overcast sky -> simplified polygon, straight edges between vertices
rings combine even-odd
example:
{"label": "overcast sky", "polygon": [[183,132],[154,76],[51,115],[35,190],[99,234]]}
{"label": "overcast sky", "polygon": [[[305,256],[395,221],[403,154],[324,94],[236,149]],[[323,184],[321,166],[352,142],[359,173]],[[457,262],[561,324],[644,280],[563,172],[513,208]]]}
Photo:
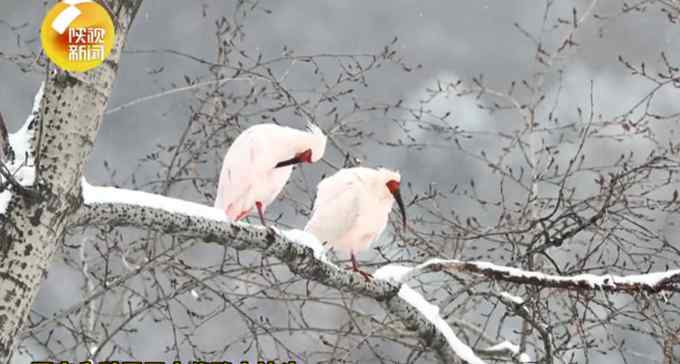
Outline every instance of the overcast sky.
{"label": "overcast sky", "polygon": [[[530,32],[540,31],[544,9],[542,1],[513,0],[497,1],[406,0],[350,1],[287,0],[262,2],[272,13],[258,12],[245,22],[249,45],[269,56],[278,55],[284,45],[300,54],[327,53],[363,53],[379,49],[397,35],[400,52],[410,64],[422,64],[422,70],[409,74],[389,70],[378,72],[362,95],[368,99],[418,101],[436,80],[468,80],[482,73],[489,85],[505,88],[509,81],[530,77],[539,69],[534,60],[534,45],[513,25],[517,23]],[[668,26],[665,16],[655,8],[642,15],[635,13],[585,25],[576,41],[582,46],[566,61],[562,109],[565,116],[587,100],[589,81],[594,80],[599,112],[608,115],[619,113],[650,90],[650,85],[631,79],[616,58],[621,56],[658,65],[660,50],[680,60],[680,32]],[[189,114],[189,107],[196,101],[188,94],[176,94],[108,115],[105,119],[87,174],[88,180],[106,182],[103,164],[104,159],[122,175],[128,175],[141,157],[155,150],[156,143],[176,141]],[[232,1],[145,0],[128,40],[128,50],[172,49],[214,60],[214,20],[221,15],[231,16]],[[24,73],[6,58],[32,51],[39,52],[38,25],[46,10],[41,0],[2,0],[0,4],[0,109],[12,131],[26,119],[42,75],[38,73]],[[181,58],[160,54],[125,54],[109,107],[170,88],[172,83],[182,84],[184,75],[206,75],[205,69]],[[375,155],[376,163],[393,163],[414,180],[449,183],[477,176],[478,170],[466,165],[456,170],[434,168],[439,157],[443,161],[450,155],[430,155],[432,165],[416,165],[406,156]],[[520,122],[510,116],[495,117],[479,110],[473,100],[441,99],[430,105],[438,110],[451,111],[458,126],[476,130],[495,130],[507,123]],[[63,307],[81,287],[48,287],[41,291],[37,308]],[[582,12],[590,1],[557,1],[551,17],[570,18],[573,4]],[[620,5],[615,1],[601,1],[594,11],[603,16],[617,14]],[[678,95],[668,94],[658,99],[660,110],[672,110]],[[545,36],[545,43],[556,44],[562,33],[549,31]],[[162,67],[162,73],[149,77],[149,71]],[[303,87],[307,79],[301,76],[296,82]],[[57,271],[49,277],[61,277]],[[151,355],[155,350],[152,345],[148,350]],[[206,8],[207,18],[201,15]]]}

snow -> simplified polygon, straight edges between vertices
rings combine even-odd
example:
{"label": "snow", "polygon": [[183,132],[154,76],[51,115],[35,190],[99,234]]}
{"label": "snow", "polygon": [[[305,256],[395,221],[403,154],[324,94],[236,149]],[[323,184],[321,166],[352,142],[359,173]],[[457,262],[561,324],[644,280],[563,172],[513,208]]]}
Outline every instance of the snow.
{"label": "snow", "polygon": [[[17,132],[8,135],[10,145],[15,156],[15,159],[6,163],[8,170],[21,185],[27,187],[32,186],[35,181],[35,171],[33,159],[31,155],[31,140],[33,136],[33,130],[29,130],[30,125],[39,111],[40,103],[42,99],[44,91],[44,82],[40,87],[35,96],[31,113],[23,125]],[[6,188],[4,191],[0,192],[0,215],[4,214],[12,198],[12,192],[10,188]],[[0,177],[0,183],[4,183],[4,179]]]}
{"label": "snow", "polygon": [[378,269],[374,274],[374,278],[388,281],[389,282],[398,284],[406,281],[420,271],[422,271],[432,265],[439,264],[444,264],[451,261],[436,258],[434,258],[414,267],[409,267],[396,264],[389,264]]}
{"label": "snow", "polygon": [[375,279],[382,280],[397,284],[405,281],[410,275],[413,272],[414,268],[401,265],[397,264],[390,264],[381,267],[372,274]]}
{"label": "snow", "polygon": [[513,353],[513,355],[517,355],[520,351],[520,350],[519,346],[512,343],[506,340],[498,344],[492,346],[485,349],[485,351],[489,351],[500,352],[507,351]]}
{"label": "snow", "polygon": [[[6,189],[0,193],[0,215],[4,214],[10,202],[12,197],[12,192],[8,189]],[[1,177],[0,180],[2,180]]]}
{"label": "snow", "polygon": [[477,356],[470,347],[459,340],[449,325],[439,314],[439,307],[431,304],[418,293],[405,284],[402,284],[399,292],[399,296],[415,308],[442,333],[454,352],[463,360],[470,364],[484,364],[484,361]]}
{"label": "snow", "polygon": [[[654,287],[668,278],[680,275],[680,269],[639,275],[617,276],[609,274],[600,275],[584,274],[569,276],[562,276],[546,274],[493,264],[488,262],[478,261],[467,262],[458,260],[431,259],[421,264],[413,267],[396,264],[389,264],[378,269],[374,274],[374,278],[401,285],[399,296],[418,310],[444,335],[454,352],[464,360],[470,363],[484,363],[468,346],[463,343],[456,337],[451,328],[439,314],[439,308],[429,303],[419,294],[403,283],[420,271],[424,271],[434,264],[454,271],[458,270],[462,271],[463,266],[474,266],[479,270],[488,270],[501,273],[507,276],[518,277],[554,282],[585,283],[594,288],[601,287],[614,287],[625,284]],[[488,351],[510,351],[520,363],[532,363],[531,357],[525,353],[521,353],[518,346],[508,341],[504,341],[485,350]],[[501,297],[517,304],[524,304],[524,299],[506,292],[500,292]]]}
{"label": "snow", "polygon": [[526,353],[520,351],[520,346],[506,340],[500,343],[484,349],[485,352],[496,352],[500,353],[507,352],[511,353],[520,363],[528,363],[532,362],[531,357]]}
{"label": "snow", "polygon": [[84,177],[81,180],[84,203],[88,205],[113,203],[111,204],[124,204],[158,209],[168,211],[166,212],[175,213],[222,222],[229,222],[229,220],[223,211],[209,206],[179,199],[171,198],[151,193],[108,187],[91,186]]}
{"label": "snow", "polygon": [[519,345],[516,345],[506,340],[501,343],[489,347],[484,350],[489,351],[508,351],[516,355],[519,353]]}
{"label": "snow", "polygon": [[[172,213],[176,213],[223,222],[231,222],[222,210],[196,203],[145,192],[109,187],[91,186],[83,176],[81,182],[83,198],[86,205],[103,204],[121,204],[139,206],[163,210]],[[315,258],[332,265],[326,256],[326,249],[314,235],[298,229],[288,230],[279,230],[272,226],[275,231],[292,242],[313,249]]]}
{"label": "snow", "polygon": [[[222,210],[196,203],[145,192],[109,187],[91,186],[83,176],[81,182],[83,198],[86,205],[103,204],[121,204],[139,206],[163,210],[172,213],[176,213],[223,222],[231,222]],[[275,231],[292,242],[313,249],[315,258],[332,265],[326,256],[326,249],[314,235],[298,229],[288,230],[279,230],[272,226]]]}
{"label": "snow", "polygon": [[677,270],[673,270],[662,272],[657,272],[639,275],[630,275],[622,277],[613,277],[615,281],[619,283],[634,284],[640,284],[645,285],[654,286],[658,284],[665,279],[671,276],[675,275],[680,274],[680,269],[675,269]]}
{"label": "snow", "polygon": [[507,292],[502,292],[500,293],[501,297],[502,297],[508,301],[520,305],[524,303],[524,299],[520,297],[513,295]]}
{"label": "snow", "polygon": [[[472,261],[448,260],[435,258],[413,267],[392,264],[381,267],[375,272],[374,277],[398,284],[406,281],[419,272],[425,271],[432,265],[444,266],[454,270],[465,265],[472,265],[481,270],[487,270],[501,273],[507,276],[560,283],[578,283],[583,282],[593,288],[609,287],[613,288],[619,285],[639,285],[652,287],[673,276],[680,275],[680,269],[637,275],[619,276],[608,274],[601,275],[587,274],[582,274],[571,276],[563,276],[546,274],[539,272],[523,270],[482,261]],[[504,292],[507,298],[516,303],[523,303],[523,299]]]}
{"label": "snow", "polygon": [[272,228],[287,239],[294,243],[313,249],[315,258],[316,258],[326,263],[332,264],[328,259],[326,255],[326,249],[320,241],[312,234],[302,230],[297,229],[287,230],[280,230],[273,227]]}
{"label": "snow", "polygon": [[[502,272],[509,276],[520,277],[545,281],[551,281],[559,283],[568,282],[584,282],[593,288],[604,287],[614,287],[625,284],[635,284],[653,287],[665,279],[676,275],[680,275],[680,269],[671,270],[663,272],[658,272],[639,275],[619,276],[608,274],[600,275],[586,274],[582,274],[571,276],[562,276],[546,274],[530,271],[525,271],[515,268],[507,267],[485,262],[471,262],[467,264],[473,264],[484,270],[492,270],[498,272]],[[456,261],[450,261],[455,263]]]}
{"label": "snow", "polygon": [[521,363],[529,363],[533,362],[530,356],[526,353],[521,353],[517,358],[517,360]]}

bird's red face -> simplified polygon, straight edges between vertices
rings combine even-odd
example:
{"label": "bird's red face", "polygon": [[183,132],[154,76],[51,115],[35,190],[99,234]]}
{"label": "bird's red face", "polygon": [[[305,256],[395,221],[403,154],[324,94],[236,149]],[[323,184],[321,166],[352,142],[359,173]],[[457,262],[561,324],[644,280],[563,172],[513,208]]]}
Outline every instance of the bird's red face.
{"label": "bird's red face", "polygon": [[284,167],[293,165],[301,163],[312,163],[312,149],[308,149],[304,151],[296,154],[293,158],[283,161],[279,162],[275,167],[276,168]]}
{"label": "bird's red face", "polygon": [[403,227],[405,230],[407,221],[406,217],[405,208],[400,192],[400,182],[396,180],[391,180],[386,183],[387,190],[388,189],[395,199],[398,205],[402,215],[402,219]]}
{"label": "bird's red face", "polygon": [[312,163],[312,151],[311,149],[307,149],[307,150],[297,154],[295,158],[297,158],[300,162],[301,163],[303,162],[308,163]]}

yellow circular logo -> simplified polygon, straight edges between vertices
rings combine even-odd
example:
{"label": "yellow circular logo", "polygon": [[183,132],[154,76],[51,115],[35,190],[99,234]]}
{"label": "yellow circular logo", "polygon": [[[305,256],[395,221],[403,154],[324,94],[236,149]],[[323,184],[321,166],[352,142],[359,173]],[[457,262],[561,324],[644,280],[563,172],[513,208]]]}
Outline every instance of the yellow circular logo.
{"label": "yellow circular logo", "polygon": [[109,55],[115,40],[115,29],[110,15],[106,9],[99,4],[91,0],[63,0],[50,9],[41,26],[41,40],[43,49],[51,61],[64,70],[76,72],[84,72],[96,67],[102,63]]}

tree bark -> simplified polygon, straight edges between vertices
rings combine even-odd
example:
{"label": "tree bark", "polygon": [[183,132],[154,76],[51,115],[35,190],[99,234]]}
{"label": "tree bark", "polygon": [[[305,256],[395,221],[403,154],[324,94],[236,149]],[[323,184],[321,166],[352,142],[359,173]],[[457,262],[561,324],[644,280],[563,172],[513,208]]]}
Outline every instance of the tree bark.
{"label": "tree bark", "polygon": [[29,187],[34,193],[28,194],[15,190],[4,215],[0,219],[0,363],[8,363],[16,346],[16,340],[29,312],[56,248],[63,236],[65,228],[79,206],[80,179],[96,138],[117,72],[120,56],[128,31],[142,0],[110,0],[107,4],[113,13],[117,27],[116,41],[110,56],[104,63],[95,69],[85,73],[74,74],[57,70],[48,73],[38,111],[28,127],[32,132],[30,153],[34,162],[36,177],[33,187]]}
{"label": "tree bark", "polygon": [[130,26],[143,0],[111,0],[104,4],[114,15],[117,28],[116,42],[109,58],[100,66],[89,72],[77,74],[56,70],[49,72],[37,109],[29,120],[28,130],[32,133],[29,153],[36,170],[36,178],[30,194],[20,190],[12,191],[12,198],[4,214],[0,216],[0,363],[9,363],[20,333],[57,246],[69,226],[87,221],[88,224],[109,223],[116,225],[134,224],[117,214],[130,214],[129,218],[151,216],[158,217],[148,221],[164,222],[157,225],[135,224],[153,230],[199,236],[207,242],[228,243],[227,239],[242,242],[234,245],[236,249],[250,249],[268,253],[284,261],[294,273],[340,289],[345,289],[384,302],[387,308],[401,318],[408,329],[415,331],[428,347],[436,352],[443,362],[453,362],[455,357],[438,331],[414,309],[397,296],[398,288],[385,282],[367,282],[357,275],[335,269],[315,259],[310,252],[291,243],[273,231],[224,223],[205,225],[199,220],[193,222],[191,217],[140,208],[132,210],[123,205],[97,206],[98,212],[83,205],[80,181],[88,158],[92,150],[117,73],[122,49]]}
{"label": "tree bark", "polygon": [[[316,258],[312,250],[293,243],[274,229],[216,220],[141,204],[127,204],[114,201],[84,205],[81,182],[85,165],[95,143],[97,134],[117,73],[121,53],[128,31],[143,0],[109,0],[104,3],[114,16],[117,28],[116,43],[109,58],[99,67],[87,73],[73,74],[57,70],[49,72],[35,112],[29,120],[26,130],[31,130],[31,146],[28,151],[37,175],[32,186],[22,186],[15,183],[6,186],[13,194],[4,214],[0,213],[0,364],[9,362],[24,324],[53,255],[67,228],[74,225],[90,225],[133,226],[149,230],[198,238],[205,242],[223,245],[239,250],[250,250],[279,259],[295,274],[334,288],[351,292],[380,302],[387,311],[400,319],[404,327],[420,339],[424,350],[432,350],[444,364],[458,361],[460,348],[450,344],[441,332],[420,312],[400,296],[400,287],[382,280],[365,281],[359,274],[345,271]],[[611,292],[644,292],[679,291],[680,271],[649,284],[626,277],[607,278],[586,276],[560,277],[522,271],[479,262],[447,261],[428,265],[426,269],[478,274],[494,280],[535,286],[579,290],[603,290]],[[13,158],[13,150],[3,150],[2,120],[0,115],[0,153],[0,161],[5,156]],[[546,332],[546,354],[550,357],[551,342]]]}
{"label": "tree bark", "polygon": [[[233,249],[255,251],[261,254],[274,257],[286,264],[291,272],[299,276],[322,284],[326,286],[375,300],[383,305],[387,311],[399,318],[405,328],[419,338],[425,350],[433,351],[441,363],[453,363],[460,362],[458,356],[449,345],[446,338],[416,309],[399,296],[400,286],[381,280],[366,280],[360,274],[339,268],[315,257],[313,250],[291,241],[275,229],[239,223],[229,223],[222,220],[215,220],[207,213],[202,216],[183,212],[188,210],[201,211],[212,210],[212,207],[194,204],[190,202],[130,190],[96,187],[100,191],[94,194],[100,196],[115,196],[135,194],[134,203],[111,201],[101,198],[95,203],[85,201],[76,215],[75,225],[80,226],[108,225],[113,227],[130,226],[163,233],[198,239],[206,243],[213,243],[229,247]],[[164,206],[174,206],[175,212],[149,204],[149,200],[162,201]]]}

